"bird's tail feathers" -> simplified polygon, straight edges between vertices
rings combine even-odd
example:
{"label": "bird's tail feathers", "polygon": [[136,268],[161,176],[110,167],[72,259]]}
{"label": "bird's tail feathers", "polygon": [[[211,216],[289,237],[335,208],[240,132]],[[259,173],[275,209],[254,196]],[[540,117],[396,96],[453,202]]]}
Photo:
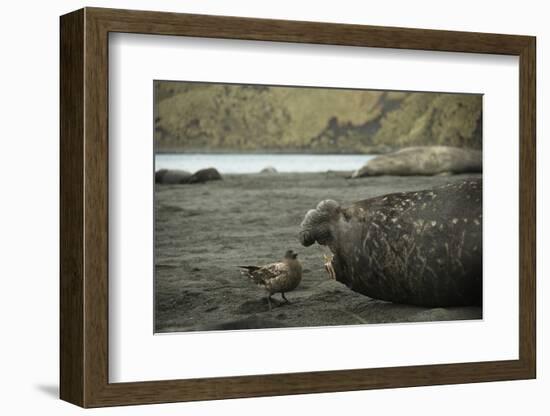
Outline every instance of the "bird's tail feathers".
{"label": "bird's tail feathers", "polygon": [[243,265],[239,265],[236,267],[240,268],[245,269],[250,272],[256,271],[257,270],[261,268],[259,266]]}
{"label": "bird's tail feathers", "polygon": [[242,275],[248,278],[255,283],[259,285],[265,285],[265,281],[263,280],[261,276],[256,273],[255,272],[259,270],[261,267],[257,266],[236,266],[238,267],[245,270],[241,270],[241,275]]}

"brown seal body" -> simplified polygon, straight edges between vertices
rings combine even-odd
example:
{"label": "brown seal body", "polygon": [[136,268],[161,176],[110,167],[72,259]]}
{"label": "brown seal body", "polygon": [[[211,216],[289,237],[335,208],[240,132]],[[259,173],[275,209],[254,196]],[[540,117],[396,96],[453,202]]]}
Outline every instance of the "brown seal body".
{"label": "brown seal body", "polygon": [[335,278],[352,289],[373,298],[400,303],[431,307],[442,307],[472,305],[480,305],[482,300],[482,183],[480,179],[469,179],[424,191],[396,193],[360,201],[345,209],[333,200],[322,201],[316,209],[308,211],[301,225],[300,240],[305,247],[316,242],[329,247],[333,254],[332,260],[326,267]]}
{"label": "brown seal body", "polygon": [[190,172],[183,170],[175,170],[161,169],[155,173],[155,183],[160,184],[182,184],[186,183],[192,175]]}
{"label": "brown seal body", "polygon": [[155,172],[155,183],[160,184],[194,184],[223,179],[220,173],[214,168],[208,168],[199,170],[192,174],[188,171],[175,169],[161,169]]}
{"label": "brown seal body", "polygon": [[202,183],[210,181],[218,180],[222,180],[221,174],[214,168],[210,167],[196,171],[193,175],[190,176],[186,183],[192,184],[195,183]]}
{"label": "brown seal body", "polygon": [[451,174],[477,172],[478,173],[482,171],[482,154],[480,150],[462,148],[447,146],[416,146],[402,149],[398,151],[378,156],[371,160],[363,167],[353,173],[352,178],[357,178],[369,176],[392,175],[396,176],[425,175]]}

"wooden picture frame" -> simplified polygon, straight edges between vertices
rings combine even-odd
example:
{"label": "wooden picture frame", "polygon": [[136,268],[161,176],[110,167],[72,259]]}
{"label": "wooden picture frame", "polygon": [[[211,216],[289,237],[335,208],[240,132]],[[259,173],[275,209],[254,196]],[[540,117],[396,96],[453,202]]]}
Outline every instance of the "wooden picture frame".
{"label": "wooden picture frame", "polygon": [[[60,395],[62,399],[83,407],[92,407],[342,391],[536,378],[535,269],[536,180],[535,175],[535,81],[535,37],[524,36],[428,30],[215,16],[91,8],[86,8],[62,16],[60,22],[61,105],[60,234]],[[108,115],[108,36],[110,32],[305,43],[509,55],[519,56],[520,76],[520,143],[520,186],[519,353],[519,359],[514,360],[297,373],[122,383],[109,383],[108,374]]]}

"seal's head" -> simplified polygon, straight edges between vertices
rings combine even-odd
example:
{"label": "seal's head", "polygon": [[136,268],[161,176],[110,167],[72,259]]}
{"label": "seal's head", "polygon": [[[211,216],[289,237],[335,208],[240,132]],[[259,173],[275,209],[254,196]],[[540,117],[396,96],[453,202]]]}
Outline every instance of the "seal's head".
{"label": "seal's head", "polygon": [[317,242],[322,245],[328,245],[332,240],[332,236],[330,228],[331,222],[335,220],[341,211],[340,205],[335,200],[324,200],[319,203],[316,208],[308,211],[305,216],[301,224],[301,230],[299,234],[299,238],[302,245],[309,246]]}

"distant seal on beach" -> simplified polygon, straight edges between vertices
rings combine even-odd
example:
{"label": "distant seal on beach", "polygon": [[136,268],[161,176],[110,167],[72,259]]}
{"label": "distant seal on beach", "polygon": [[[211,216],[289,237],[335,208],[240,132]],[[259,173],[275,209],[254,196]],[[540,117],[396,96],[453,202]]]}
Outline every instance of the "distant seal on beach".
{"label": "distant seal on beach", "polygon": [[203,169],[197,171],[192,175],[188,179],[186,183],[192,184],[197,183],[202,183],[210,181],[218,180],[222,180],[222,177],[218,170],[212,167]]}
{"label": "distant seal on beach", "polygon": [[276,168],[272,166],[268,166],[264,168],[259,172],[262,174],[273,174],[278,172]]}
{"label": "distant seal on beach", "polygon": [[419,146],[415,147],[404,148],[398,151],[378,156],[371,160],[364,166],[353,173],[352,178],[357,178],[369,176],[392,175],[400,176],[417,175],[425,175],[450,174],[482,172],[482,153],[478,150],[446,146]]}
{"label": "distant seal on beach", "polygon": [[191,173],[187,171],[183,170],[175,170],[161,169],[155,173],[155,183],[160,184],[179,184],[186,183],[189,178],[191,177]]}
{"label": "distant seal on beach", "polygon": [[196,171],[194,174],[184,170],[170,169],[161,169],[155,173],[155,183],[160,184],[189,184],[202,183],[215,180],[221,180],[222,178],[221,174],[214,168],[207,168]]}
{"label": "distant seal on beach", "polygon": [[316,242],[329,248],[332,253],[325,266],[331,277],[345,284],[353,290],[373,298],[399,303],[430,307],[444,307],[474,305],[482,305],[482,179],[467,179],[423,191],[395,193],[360,201],[346,208],[331,199],[319,203],[316,209],[308,211],[302,223],[299,237],[303,246],[310,246]]}

